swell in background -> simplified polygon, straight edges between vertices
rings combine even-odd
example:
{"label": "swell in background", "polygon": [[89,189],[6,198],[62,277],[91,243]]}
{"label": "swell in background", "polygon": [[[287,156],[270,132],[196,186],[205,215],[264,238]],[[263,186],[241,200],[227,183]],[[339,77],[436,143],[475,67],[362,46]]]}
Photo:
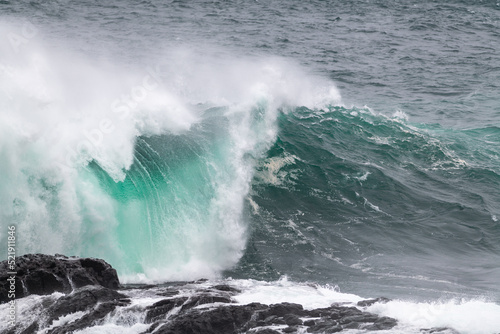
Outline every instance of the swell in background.
{"label": "swell in background", "polygon": [[343,289],[367,295],[375,291],[394,297],[411,295],[415,298],[431,299],[437,296],[485,296],[498,300],[500,214],[498,204],[500,196],[500,128],[492,126],[462,130],[409,122],[403,113],[386,116],[365,108],[331,106],[319,109],[297,108],[291,113],[278,117],[279,131],[277,141],[257,166],[248,210],[253,222],[253,231],[247,252],[237,268],[228,274],[235,277],[251,277],[273,279],[285,274],[296,280],[338,284]]}

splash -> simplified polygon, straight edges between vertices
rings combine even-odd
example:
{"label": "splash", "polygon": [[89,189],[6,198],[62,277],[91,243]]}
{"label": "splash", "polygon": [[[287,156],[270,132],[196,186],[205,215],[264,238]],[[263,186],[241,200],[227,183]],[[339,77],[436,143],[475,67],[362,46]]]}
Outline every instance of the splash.
{"label": "splash", "polygon": [[230,57],[223,59],[186,50],[173,50],[144,66],[98,62],[79,55],[60,52],[33,41],[15,50],[4,40],[0,48],[2,68],[0,80],[0,151],[1,163],[0,208],[2,225],[15,224],[19,232],[19,253],[58,253],[105,258],[117,268],[123,281],[157,281],[214,277],[237,262],[245,248],[247,223],[243,214],[243,205],[257,160],[264,156],[276,137],[276,120],[280,112],[286,112],[288,106],[316,104],[340,99],[332,84],[312,77],[293,64],[277,58],[246,59]]}

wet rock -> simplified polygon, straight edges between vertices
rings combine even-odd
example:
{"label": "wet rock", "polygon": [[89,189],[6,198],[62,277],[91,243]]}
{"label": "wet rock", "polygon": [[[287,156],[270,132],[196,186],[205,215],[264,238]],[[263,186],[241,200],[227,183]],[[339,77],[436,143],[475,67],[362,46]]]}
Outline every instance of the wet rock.
{"label": "wet rock", "polygon": [[339,320],[340,324],[346,324],[352,322],[359,323],[370,322],[374,322],[378,320],[379,318],[377,315],[368,313],[362,313],[364,314],[343,317]]}
{"label": "wet rock", "polygon": [[[197,305],[202,305],[206,303],[212,303],[220,298],[225,298],[225,295],[208,295],[206,291],[200,291],[201,295],[190,297],[171,298],[160,301],[146,308],[146,323],[151,323],[151,327],[144,333],[173,334],[187,333],[199,334],[266,333],[273,334],[280,333],[294,333],[299,331],[299,326],[307,326],[307,333],[334,333],[349,329],[378,330],[390,329],[396,325],[396,320],[391,318],[378,316],[353,307],[341,306],[332,306],[328,308],[305,311],[300,304],[285,303],[266,305],[255,303],[244,305],[216,305],[212,308],[196,308]],[[300,317],[308,317],[320,313],[324,315],[318,319],[311,319],[303,321]],[[278,331],[264,327],[276,325],[288,325]],[[167,320],[166,315],[175,307],[179,307],[178,313],[171,314]],[[84,321],[72,324],[71,329],[84,325]],[[103,317],[101,313],[92,316],[93,320]]]}
{"label": "wet rock", "polygon": [[361,324],[356,322],[348,322],[350,323],[346,323],[342,324],[342,328],[347,329],[359,329],[361,326]]}
{"label": "wet rock", "polygon": [[[32,324],[22,331],[21,334],[28,334],[37,333],[38,329],[38,324],[36,323],[32,323]],[[11,332],[14,333],[14,332],[15,331]]]}
{"label": "wet rock", "polygon": [[[274,315],[270,315],[272,316],[269,316],[263,320],[260,320],[256,322],[256,325],[251,326],[261,326],[278,325],[282,325],[286,324],[285,319],[284,321],[283,317],[278,317]],[[258,315],[261,316],[263,315]],[[251,324],[254,322],[250,323]]]}
{"label": "wet rock", "polygon": [[309,317],[313,317],[316,318],[330,316],[335,312],[330,308],[317,308],[319,309],[310,310],[306,311],[306,315]]}
{"label": "wet rock", "polygon": [[[282,318],[287,315],[291,315],[302,316],[306,315],[307,313],[300,304],[288,303],[282,303],[280,304],[273,304],[269,306],[264,310],[260,312],[257,317],[257,320],[264,320],[272,316]],[[275,319],[272,323],[277,323]],[[282,323],[285,323],[284,319]]]}
{"label": "wet rock", "polygon": [[297,316],[292,314],[289,314],[283,317],[283,318],[285,322],[288,326],[293,326],[302,325],[303,321]]}
{"label": "wet rock", "polygon": [[212,288],[214,289],[227,292],[234,293],[234,294],[242,292],[240,290],[235,288],[228,285],[217,285]]}
{"label": "wet rock", "polygon": [[309,333],[334,333],[342,331],[342,327],[335,321],[325,321],[318,323],[315,325],[308,328],[307,331]]}
{"label": "wet rock", "polygon": [[[71,258],[61,255],[28,254],[16,258],[16,298],[21,298],[33,294],[43,295],[50,294],[54,292],[62,292],[69,293],[75,288],[91,285],[97,285],[112,289],[116,289],[120,286],[116,271],[109,264],[102,260],[89,258]],[[7,278],[9,270],[7,260],[0,262],[0,303],[8,302],[7,293],[9,289]]]}
{"label": "wet rock", "polygon": [[256,311],[265,307],[265,305],[253,303],[242,306],[226,306],[204,311],[193,309],[186,313],[181,315],[160,327],[155,330],[155,334],[183,334],[187,333],[220,334],[231,334],[239,332],[248,323],[252,316]]}
{"label": "wet rock", "polygon": [[277,304],[273,304],[269,306],[269,308],[268,313],[274,315],[283,317],[284,316],[288,314],[300,315],[304,315],[305,313],[302,305],[299,304],[289,303],[284,302],[286,303]]}
{"label": "wet rock", "polygon": [[276,325],[285,325],[286,323],[284,319],[282,318],[284,317],[274,317],[274,318],[271,323],[271,324]]}
{"label": "wet rock", "polygon": [[303,325],[306,326],[314,326],[316,323],[316,321],[311,319],[312,320],[307,320],[303,322]]}
{"label": "wet rock", "polygon": [[279,334],[281,333],[272,329],[266,328],[265,329],[261,329],[256,331],[256,332],[253,333],[257,334]]}
{"label": "wet rock", "polygon": [[86,271],[89,275],[91,279],[94,278],[99,285],[112,289],[116,289],[120,286],[116,271],[116,270],[103,260],[90,258],[81,258],[79,261],[81,265]]}
{"label": "wet rock", "polygon": [[188,300],[188,297],[180,297],[178,298],[166,299],[155,303],[147,308],[147,311],[145,321],[147,323],[151,323],[165,317],[173,308],[181,306]]}
{"label": "wet rock", "polygon": [[392,328],[397,325],[397,321],[395,319],[387,317],[380,317],[371,325],[364,327],[364,329],[369,330],[387,330]]}
{"label": "wet rock", "polygon": [[360,301],[357,304],[357,306],[363,307],[367,307],[372,305],[376,303],[386,303],[392,300],[384,297],[380,297],[378,298],[372,299]]}
{"label": "wet rock", "polygon": [[205,304],[220,303],[231,303],[232,301],[230,297],[222,295],[218,295],[202,294],[203,295],[199,295],[191,297],[182,307],[181,311],[184,311],[191,308],[201,305]]}
{"label": "wet rock", "polygon": [[179,294],[179,290],[171,289],[173,290],[169,289],[168,289],[165,291],[157,294],[159,295],[167,297],[171,297],[175,296]]}
{"label": "wet rock", "polygon": [[274,315],[270,316],[265,319],[264,318],[263,324],[269,324],[267,325],[273,324],[275,319],[278,319],[278,317]]}
{"label": "wet rock", "polygon": [[33,270],[27,275],[24,280],[24,284],[29,293],[27,294],[34,294],[43,295],[50,294],[54,292],[61,292],[65,290],[65,284],[64,280],[58,277],[52,273],[44,269],[36,269],[38,270]]}
{"label": "wet rock", "polygon": [[363,312],[355,307],[341,306],[331,306],[327,308],[320,308],[312,310],[307,311],[303,312],[309,317],[327,317],[331,319],[336,320],[340,319],[344,317],[352,316],[356,316],[362,314]]}
{"label": "wet rock", "polygon": [[61,317],[71,313],[88,310],[95,307],[99,303],[112,302],[116,305],[127,305],[130,301],[126,296],[114,290],[113,290],[99,286],[88,286],[76,290],[72,293],[58,299],[56,303],[48,308],[47,312],[49,315],[49,323]]}
{"label": "wet rock", "polygon": [[311,326],[307,329],[307,332],[311,333],[322,332],[326,331],[326,329],[338,325],[336,321],[321,319],[322,320],[316,322],[315,325]]}
{"label": "wet rock", "polygon": [[118,306],[124,306],[125,304],[121,302],[117,301],[99,303],[96,307],[87,314],[80,318],[68,324],[60,326],[48,331],[47,334],[61,334],[72,333],[75,331],[84,329],[100,323],[102,322],[104,318]]}
{"label": "wet rock", "polygon": [[[197,286],[192,283],[175,282],[160,286],[136,286],[126,287],[121,291],[132,296],[154,296],[162,299],[149,306],[139,303],[126,312],[137,312],[131,319],[142,322],[150,327],[143,333],[172,334],[231,334],[235,333],[268,334],[306,332],[315,334],[324,333],[335,333],[344,330],[356,329],[366,331],[385,330],[393,328],[398,322],[394,319],[380,316],[359,309],[377,302],[383,302],[388,299],[382,298],[359,302],[355,308],[350,304],[336,303],[328,307],[305,311],[302,305],[291,303],[234,305],[232,297],[240,291],[225,284],[212,286],[208,288]],[[16,332],[28,334],[42,331],[48,334],[70,333],[104,323],[111,312],[131,303],[128,296],[115,290],[118,285],[115,270],[102,260],[71,258],[63,256],[50,256],[35,254],[20,258],[18,273],[21,293],[42,295],[60,291],[67,295],[45,296],[37,299],[39,316],[34,322],[24,324],[25,328],[19,328]],[[456,334],[452,329],[432,328],[422,331],[429,334]],[[84,312],[80,318],[70,315],[77,312]],[[280,325],[279,331],[268,327]],[[66,321],[56,321],[69,315]],[[180,292],[189,294],[190,297],[182,296]],[[4,269],[7,264],[1,263]]]}

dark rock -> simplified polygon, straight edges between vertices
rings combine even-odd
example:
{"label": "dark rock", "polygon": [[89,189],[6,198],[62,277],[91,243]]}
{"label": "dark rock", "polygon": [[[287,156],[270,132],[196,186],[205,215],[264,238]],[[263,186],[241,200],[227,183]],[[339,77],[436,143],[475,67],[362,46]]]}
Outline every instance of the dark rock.
{"label": "dark rock", "polygon": [[117,305],[127,305],[130,301],[125,295],[121,294],[114,290],[98,286],[88,286],[74,291],[74,292],[58,299],[55,304],[48,308],[49,319],[49,323],[65,315],[76,312],[89,310],[99,303],[112,302]]}
{"label": "dark rock", "polygon": [[15,294],[15,298],[21,298],[25,296],[24,288],[23,286],[23,282],[14,275],[7,275],[7,271],[2,268],[2,263],[0,263],[0,304],[11,300],[9,297],[9,292],[11,287],[10,285],[10,281],[7,281],[7,279],[14,279]]}
{"label": "dark rock", "polygon": [[276,317],[272,320],[271,324],[278,325],[285,325],[286,323],[284,319],[282,318],[284,317]]}
{"label": "dark rock", "polygon": [[[118,307],[127,305],[131,302],[126,296],[113,290],[99,286],[87,286],[76,290],[72,293],[58,298],[53,296],[49,296],[43,297],[41,301],[34,310],[39,312],[35,321],[24,328],[18,328],[15,333],[28,334],[36,333],[43,330],[48,334],[57,334],[70,333],[102,323],[107,315]],[[62,323],[56,326],[52,326],[54,322],[62,317],[79,311],[86,312],[82,317],[73,321],[66,323]]]}
{"label": "dark rock", "polygon": [[95,283],[88,274],[86,270],[82,268],[79,268],[75,270],[71,276],[71,280],[74,288],[80,288],[89,285],[94,285]]}
{"label": "dark rock", "polygon": [[292,314],[289,314],[283,317],[283,318],[285,322],[288,326],[293,326],[302,325],[303,321],[297,316]]}
{"label": "dark rock", "polygon": [[[270,316],[283,317],[289,314],[293,315],[302,316],[306,315],[307,313],[300,304],[286,303],[282,303],[280,304],[274,304],[270,305],[267,309],[260,311],[257,317],[257,320],[264,320]],[[276,320],[272,322],[276,324]]]}
{"label": "dark rock", "polygon": [[168,297],[172,297],[179,294],[179,290],[166,290],[166,291],[159,293],[158,294],[162,296]]}
{"label": "dark rock", "polygon": [[319,309],[310,310],[306,311],[306,316],[315,318],[320,317],[330,316],[334,311],[330,308],[317,308]]}
{"label": "dark rock", "polygon": [[182,307],[181,311],[185,311],[185,310],[201,305],[206,304],[217,303],[215,302],[224,303],[231,303],[232,301],[230,297],[219,295],[201,294],[203,295],[197,295],[190,298],[189,299]]}
{"label": "dark rock", "polygon": [[330,320],[326,319],[322,319],[319,321],[317,321],[315,325],[309,327],[307,331],[311,333],[322,332],[326,330],[326,329],[337,325],[339,324],[335,321]]}
{"label": "dark rock", "polygon": [[369,330],[387,330],[392,328],[397,325],[397,321],[395,319],[387,317],[380,317],[375,321],[373,325],[371,325],[364,327],[364,329]]}
{"label": "dark rock", "polygon": [[334,321],[324,321],[326,322],[317,323],[316,325],[312,326],[307,329],[307,332],[312,333],[334,333],[342,331],[342,327],[337,323]]}
{"label": "dark rock", "polygon": [[356,316],[364,314],[362,313],[364,312],[360,310],[355,307],[336,307],[335,310],[337,313],[341,315],[341,317]]}
{"label": "dark rock", "polygon": [[275,315],[271,315],[264,319],[263,321],[261,320],[257,322],[257,326],[261,326],[278,325],[282,325],[286,324],[285,319],[284,321],[283,317],[279,317]]}
{"label": "dark rock", "polygon": [[116,289],[120,286],[116,271],[109,264],[102,260],[90,258],[81,258],[80,261],[81,266],[86,269],[92,279],[94,277],[98,284],[111,289]]}
{"label": "dark rock", "polygon": [[124,306],[124,304],[118,301],[111,301],[98,304],[95,309],[81,318],[62,326],[53,329],[48,331],[48,334],[61,334],[72,333],[75,331],[83,329],[98,324],[103,320],[105,316],[111,312],[118,306]]}
{"label": "dark rock", "polygon": [[350,323],[346,323],[342,324],[342,327],[345,329],[358,329],[362,326],[359,323],[355,322],[348,322]]}
{"label": "dark rock", "polygon": [[263,329],[261,329],[256,331],[256,332],[253,333],[257,334],[280,334],[280,332],[267,328]]}
{"label": "dark rock", "polygon": [[368,313],[363,313],[363,314],[352,316],[343,317],[339,322],[342,324],[346,324],[352,322],[362,323],[365,322],[374,322],[378,320],[379,318],[377,315]]}
{"label": "dark rock", "polygon": [[145,332],[141,333],[143,334],[156,332],[157,328],[158,328],[163,325],[164,325],[164,322],[157,322],[153,323]]}
{"label": "dark rock", "polygon": [[334,333],[342,331],[344,329],[339,325],[335,325],[337,326],[333,326],[329,328],[324,332],[328,333]]}
{"label": "dark rock", "polygon": [[181,306],[188,300],[188,297],[178,297],[180,298],[167,299],[159,301],[148,307],[145,320],[146,323],[151,323],[165,317],[173,308]]}
{"label": "dark rock", "polygon": [[120,289],[123,290],[147,290],[155,288],[159,288],[158,287],[157,285],[149,284],[140,284],[130,283],[123,286],[120,286]]}
{"label": "dark rock", "polygon": [[[28,254],[16,258],[16,298],[21,298],[33,294],[46,295],[57,291],[68,293],[72,291],[74,286],[76,288],[89,285],[98,285],[116,290],[119,286],[119,282],[116,271],[109,264],[102,260],[89,258],[71,258],[61,255],[54,256],[39,254]],[[3,260],[0,264],[0,304],[8,301],[9,280],[7,282],[8,274],[8,262]]]}
{"label": "dark rock", "polygon": [[264,319],[263,323],[266,324],[271,324],[275,323],[273,321],[278,318],[277,316],[273,315],[270,316],[265,319]]}
{"label": "dark rock", "polygon": [[41,295],[50,294],[54,292],[60,292],[64,291],[65,287],[64,280],[49,272],[45,269],[38,269],[32,271],[25,277],[24,282],[26,288],[30,294],[36,294]]}
{"label": "dark rock", "polygon": [[[379,316],[342,303],[333,304],[329,307],[311,310],[304,310],[301,304],[285,303],[266,305],[255,303],[244,305],[233,305],[232,296],[240,291],[228,285],[216,285],[208,288],[197,286],[192,283],[173,282],[160,286],[137,286],[125,287],[126,293],[135,296],[133,289],[138,290],[140,296],[165,296],[165,298],[145,308],[141,303],[128,311],[138,312],[137,318],[132,317],[132,322],[142,319],[149,327],[144,333],[171,334],[222,334],[245,333],[262,334],[293,333],[304,330],[303,326],[307,326],[307,333],[335,333],[343,330],[356,329],[366,331],[391,329],[398,323],[395,319]],[[118,307],[129,305],[130,301],[127,296],[115,290],[119,284],[114,270],[104,261],[92,259],[69,258],[64,256],[49,256],[37,254],[19,257],[16,286],[20,296],[36,293],[41,295],[59,291],[67,294],[62,296],[48,296],[37,298],[36,308],[37,318],[32,324],[28,322],[14,332],[26,334],[43,331],[48,334],[70,333],[101,324],[105,321],[106,317]],[[57,319],[76,312],[85,312],[81,318],[53,325]],[[432,328],[424,330],[426,334],[456,334],[453,330],[446,328]],[[378,299],[359,302],[357,307],[365,307],[377,302],[383,302],[387,299]],[[190,288],[190,297],[183,297],[180,292]],[[286,325],[277,330],[266,328],[273,325]],[[0,295],[7,299],[6,290],[0,290]],[[5,261],[0,264],[0,269],[7,269]],[[5,287],[6,279],[0,282],[0,287]],[[302,322],[303,317],[314,318]],[[0,276],[7,272],[0,270]],[[15,334],[11,331],[5,334]]]}
{"label": "dark rock", "polygon": [[201,278],[203,279],[200,279],[196,281],[192,282],[195,283],[203,283],[208,281],[209,280],[205,278]]}
{"label": "dark rock", "polygon": [[231,334],[239,332],[249,321],[254,313],[260,309],[265,308],[265,305],[254,303],[242,306],[224,306],[209,310],[199,310],[193,309],[186,313],[179,316],[168,323],[154,330],[156,334],[184,334],[189,333],[193,334],[197,333],[202,334]]}
{"label": "dark rock", "polygon": [[38,331],[38,324],[35,322],[33,323],[21,332],[21,334],[28,334],[37,333]]}
{"label": "dark rock", "polygon": [[299,304],[289,303],[283,303],[279,304],[273,304],[269,306],[269,310],[268,312],[273,315],[280,316],[284,316],[288,314],[300,315],[304,315],[305,313],[303,309],[303,306]]}
{"label": "dark rock", "polygon": [[360,301],[357,304],[357,306],[364,307],[370,306],[376,303],[386,303],[392,300],[384,297],[378,297],[380,298],[366,300]]}
{"label": "dark rock", "polygon": [[306,326],[314,326],[316,323],[316,321],[311,319],[312,320],[307,320],[303,322],[303,325]]}
{"label": "dark rock", "polygon": [[238,293],[242,292],[240,290],[235,288],[228,285],[217,285],[212,288],[214,289],[227,292],[234,293]]}

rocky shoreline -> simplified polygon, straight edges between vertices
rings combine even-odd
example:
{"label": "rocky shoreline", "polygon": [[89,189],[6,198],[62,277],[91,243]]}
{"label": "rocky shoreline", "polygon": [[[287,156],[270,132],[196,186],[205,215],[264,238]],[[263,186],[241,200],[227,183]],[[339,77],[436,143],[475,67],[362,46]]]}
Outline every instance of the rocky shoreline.
{"label": "rocky shoreline", "polygon": [[[20,308],[16,325],[0,331],[7,334],[24,334],[41,332],[48,334],[73,333],[87,328],[100,326],[112,321],[133,329],[135,333],[180,334],[194,333],[213,334],[252,333],[267,334],[290,333],[333,333],[356,329],[364,331],[388,330],[398,325],[395,319],[366,312],[366,308],[374,303],[388,302],[385,298],[361,301],[356,304],[335,304],[325,308],[305,309],[300,304],[284,303],[266,305],[261,303],[239,304],[233,298],[242,291],[228,284],[211,285],[209,281],[175,283],[153,286],[121,286],[115,270],[103,260],[36,254],[30,254],[17,258],[16,294],[19,302],[24,300],[32,306]],[[4,260],[0,265],[0,302],[5,304],[8,300],[6,293],[7,264]],[[423,330],[429,333],[453,333],[448,329],[435,329]]]}

